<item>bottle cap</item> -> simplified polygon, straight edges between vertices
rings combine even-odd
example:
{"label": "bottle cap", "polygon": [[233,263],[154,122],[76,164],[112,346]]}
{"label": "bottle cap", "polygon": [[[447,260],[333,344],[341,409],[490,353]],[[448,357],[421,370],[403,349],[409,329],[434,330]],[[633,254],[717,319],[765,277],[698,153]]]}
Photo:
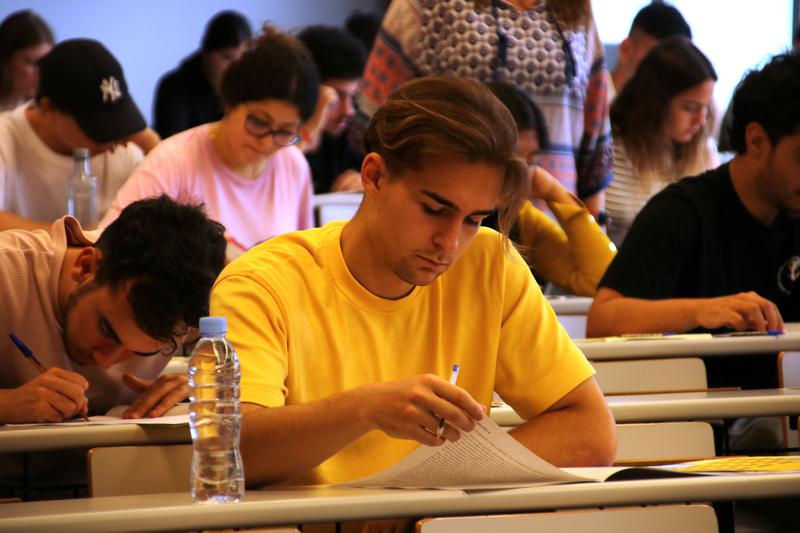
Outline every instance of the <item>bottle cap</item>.
{"label": "bottle cap", "polygon": [[223,335],[222,334],[226,334],[227,328],[226,318],[219,316],[210,316],[206,317],[201,317],[199,323],[200,334],[202,337]]}
{"label": "bottle cap", "polygon": [[89,157],[89,152],[88,148],[74,148],[73,151],[73,158],[76,159],[85,159]]}

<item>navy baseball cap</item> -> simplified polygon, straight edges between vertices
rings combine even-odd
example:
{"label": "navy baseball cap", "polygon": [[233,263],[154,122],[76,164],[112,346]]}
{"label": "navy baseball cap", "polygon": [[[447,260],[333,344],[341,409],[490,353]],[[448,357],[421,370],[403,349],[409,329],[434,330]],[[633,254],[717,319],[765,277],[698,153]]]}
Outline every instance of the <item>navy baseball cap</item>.
{"label": "navy baseball cap", "polygon": [[71,115],[77,122],[84,133],[95,142],[104,143],[117,141],[145,129],[146,122],[130,95],[121,66],[111,53],[98,41],[87,39],[73,39],[60,42],[39,61],[39,84],[36,98],[48,97],[57,108]]}

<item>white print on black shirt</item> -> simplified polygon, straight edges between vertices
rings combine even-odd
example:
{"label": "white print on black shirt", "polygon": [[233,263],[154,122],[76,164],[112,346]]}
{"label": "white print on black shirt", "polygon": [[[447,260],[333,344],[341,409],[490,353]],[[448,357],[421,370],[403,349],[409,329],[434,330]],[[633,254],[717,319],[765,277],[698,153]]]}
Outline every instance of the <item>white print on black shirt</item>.
{"label": "white print on black shirt", "polygon": [[791,295],[794,288],[795,287],[800,276],[800,257],[794,256],[788,259],[779,269],[777,279],[779,289],[784,293],[788,295]]}

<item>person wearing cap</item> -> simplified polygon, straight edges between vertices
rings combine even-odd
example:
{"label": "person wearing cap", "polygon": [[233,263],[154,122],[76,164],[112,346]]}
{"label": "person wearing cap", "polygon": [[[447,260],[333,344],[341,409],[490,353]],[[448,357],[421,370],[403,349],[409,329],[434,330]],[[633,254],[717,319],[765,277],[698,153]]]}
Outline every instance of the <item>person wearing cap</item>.
{"label": "person wearing cap", "polygon": [[127,139],[146,129],[146,123],[130,94],[120,64],[100,42],[87,39],[73,39],[61,42],[40,60],[40,80],[35,101],[0,116],[0,230],[12,228],[44,229],[66,213],[66,178],[72,171],[72,153],[75,148],[88,148],[91,154],[90,167],[98,182],[99,213],[104,213],[123,183],[143,157],[142,150]]}
{"label": "person wearing cap", "polygon": [[222,120],[193,128],[164,140],[148,155],[123,186],[99,226],[106,227],[127,204],[139,199],[165,194],[181,202],[201,201],[205,203],[210,217],[226,226],[231,259],[258,243],[279,234],[313,226],[311,173],[304,156],[295,145],[299,139],[301,126],[314,112],[319,92],[318,75],[309,53],[297,39],[267,25],[252,47],[227,69],[222,80],[221,92],[226,111]]}
{"label": "person wearing cap", "polygon": [[216,121],[222,118],[224,109],[220,97],[220,87],[223,73],[232,62],[239,58],[246,49],[253,33],[250,24],[242,14],[234,11],[222,11],[215,15],[207,24],[200,49],[182,61],[178,68],[167,73],[159,80],[156,92],[154,106],[154,129],[164,138],[199,125]]}

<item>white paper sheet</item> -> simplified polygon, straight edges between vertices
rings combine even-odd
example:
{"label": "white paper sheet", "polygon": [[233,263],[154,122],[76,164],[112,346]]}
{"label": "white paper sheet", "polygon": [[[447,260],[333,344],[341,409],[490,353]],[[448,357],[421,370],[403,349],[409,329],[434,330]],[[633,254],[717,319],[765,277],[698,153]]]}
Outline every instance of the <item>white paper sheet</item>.
{"label": "white paper sheet", "polygon": [[189,411],[189,404],[179,404],[167,411],[164,416],[154,418],[126,419],[121,418],[121,414],[127,409],[126,405],[117,406],[111,409],[104,415],[90,416],[88,421],[81,418],[76,418],[68,421],[58,422],[49,422],[18,424],[6,424],[10,427],[51,426],[76,426],[99,425],[125,425],[129,424],[146,425],[188,425],[189,421],[188,413]]}
{"label": "white paper sheet", "polygon": [[524,447],[487,416],[470,432],[463,432],[457,442],[449,442],[437,447],[421,446],[404,459],[392,466],[371,476],[343,484],[340,486],[361,487],[468,489],[492,489],[592,480],[560,469],[548,463]]}

